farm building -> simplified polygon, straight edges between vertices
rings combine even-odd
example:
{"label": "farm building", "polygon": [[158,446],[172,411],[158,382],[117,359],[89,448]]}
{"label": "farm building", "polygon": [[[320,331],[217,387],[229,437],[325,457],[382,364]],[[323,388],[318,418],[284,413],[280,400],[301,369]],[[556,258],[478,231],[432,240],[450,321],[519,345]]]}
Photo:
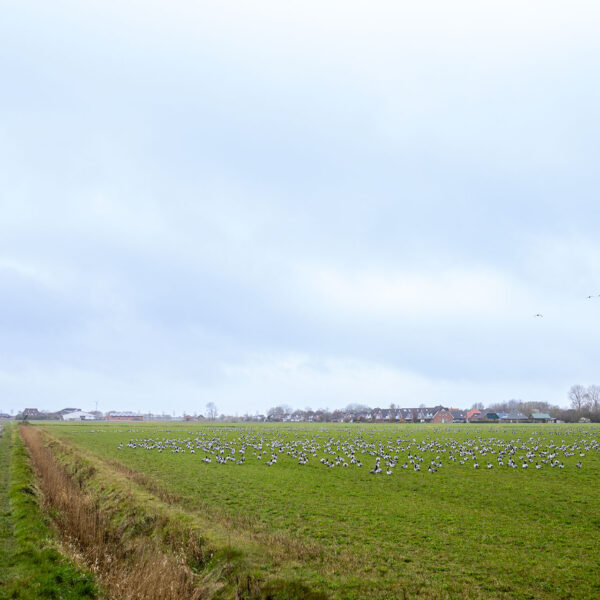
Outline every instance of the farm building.
{"label": "farm building", "polygon": [[556,419],[550,416],[549,414],[545,413],[533,413],[531,416],[532,421],[538,423],[549,423],[556,422]]}
{"label": "farm building", "polygon": [[524,423],[529,421],[528,417],[522,413],[518,411],[507,413],[498,413],[499,421],[506,423],[517,423],[522,422]]}
{"label": "farm building", "polygon": [[112,411],[108,413],[107,419],[110,421],[143,421],[143,415],[132,413],[134,412],[120,412]]}
{"label": "farm building", "polygon": [[86,421],[97,420],[94,414],[78,410],[74,411],[68,412],[62,415],[62,421]]}
{"label": "farm building", "polygon": [[57,412],[56,414],[60,416],[61,417],[66,414],[73,412],[81,411],[83,409],[79,408],[69,407],[68,408],[64,408]]}

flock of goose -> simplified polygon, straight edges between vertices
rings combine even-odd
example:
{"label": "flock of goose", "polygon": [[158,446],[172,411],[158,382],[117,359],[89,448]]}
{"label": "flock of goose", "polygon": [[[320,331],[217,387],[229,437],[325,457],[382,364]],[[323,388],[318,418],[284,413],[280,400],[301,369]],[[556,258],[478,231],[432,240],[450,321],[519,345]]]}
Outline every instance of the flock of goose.
{"label": "flock of goose", "polygon": [[478,436],[465,439],[429,436],[421,440],[398,437],[394,439],[381,440],[363,432],[345,437],[331,437],[326,434],[302,435],[290,440],[294,434],[291,430],[255,433],[245,432],[230,439],[221,432],[208,430],[203,432],[190,432],[189,437],[135,438],[117,448],[122,450],[199,455],[201,461],[207,464],[214,463],[222,465],[243,465],[248,462],[272,467],[280,462],[293,461],[302,466],[309,465],[331,469],[367,468],[372,475],[393,475],[394,470],[435,473],[451,464],[461,468],[482,469],[522,469],[540,470],[545,469],[582,468],[585,455],[600,451],[600,431],[562,431],[547,435],[535,434],[527,438],[516,437],[509,440],[493,437]]}

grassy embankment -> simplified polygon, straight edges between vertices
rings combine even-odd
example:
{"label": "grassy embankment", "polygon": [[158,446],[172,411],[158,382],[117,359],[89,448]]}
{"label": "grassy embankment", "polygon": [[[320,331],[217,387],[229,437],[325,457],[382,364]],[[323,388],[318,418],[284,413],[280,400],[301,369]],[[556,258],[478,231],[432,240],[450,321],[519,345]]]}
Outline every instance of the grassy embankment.
{"label": "grassy embankment", "polygon": [[[522,446],[545,448],[549,444],[580,444],[599,439],[599,427],[536,425],[512,426],[328,426],[214,427],[185,424],[123,424],[114,426],[103,424],[46,426],[46,430],[70,443],[72,452],[109,477],[123,476],[151,498],[162,498],[170,510],[185,516],[196,527],[207,549],[229,548],[238,573],[251,572],[259,579],[300,580],[311,589],[322,590],[333,598],[484,598],[488,599],[571,598],[587,599],[600,596],[600,521],[600,496],[596,493],[600,471],[600,452],[591,449],[585,457],[559,455],[566,468],[521,469],[485,468],[488,461],[497,459],[491,452],[480,456],[484,446],[513,441],[520,456]],[[396,469],[392,477],[369,475],[375,459],[368,453],[359,453],[365,467],[327,468],[320,463],[321,450],[304,466],[282,452],[277,464],[268,468],[249,451],[244,465],[203,463],[204,452],[170,453],[117,447],[133,438],[215,439],[239,450],[242,437],[249,435],[261,440],[268,458],[275,440],[324,444],[334,438],[333,451],[345,441],[365,440],[376,447],[394,446],[399,438],[420,443],[439,442],[436,451],[417,452],[425,456],[423,473]],[[450,439],[477,445],[482,469],[449,461],[441,450]],[[445,466],[430,475],[425,468],[438,452]],[[580,459],[584,464],[580,470],[574,466]],[[400,464],[408,458],[401,452]]]}
{"label": "grassy embankment", "polygon": [[55,599],[76,600],[97,597],[96,586],[91,575],[84,573],[57,550],[53,533],[39,508],[37,489],[27,453],[14,427],[6,427],[0,434],[0,599],[21,599],[26,600]]}

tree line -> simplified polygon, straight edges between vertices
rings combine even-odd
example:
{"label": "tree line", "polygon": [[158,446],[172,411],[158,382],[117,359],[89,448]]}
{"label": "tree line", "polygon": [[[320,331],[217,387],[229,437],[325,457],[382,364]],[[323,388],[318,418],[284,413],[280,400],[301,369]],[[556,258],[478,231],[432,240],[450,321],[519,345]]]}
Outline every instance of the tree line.
{"label": "tree line", "polygon": [[527,402],[517,399],[513,399],[503,402],[490,404],[486,408],[483,403],[475,403],[472,408],[497,412],[520,412],[526,415],[536,412],[541,413],[547,413],[553,417],[566,422],[575,422],[583,418],[587,418],[594,422],[600,422],[600,386],[594,385],[585,386],[578,384],[572,386],[567,395],[569,402],[569,406],[565,408],[545,402]]}
{"label": "tree line", "polygon": [[[565,422],[576,422],[583,418],[588,419],[592,422],[600,422],[600,386],[595,384],[587,386],[577,384],[570,387],[568,394],[569,405],[567,408],[545,402],[528,402],[518,399],[512,399],[502,402],[485,405],[481,402],[474,403],[471,407],[482,411],[511,413],[520,412],[527,416],[536,413],[547,413],[552,417]],[[345,409],[330,410],[326,408],[314,410],[310,408],[296,409],[284,404],[270,408],[267,412],[267,419],[272,420],[284,420],[288,417],[297,417],[303,420],[313,420],[319,422],[326,422],[332,420],[338,420],[349,413],[379,412],[381,408],[372,408],[366,405],[353,403],[348,405]],[[209,402],[207,406],[206,415],[209,420],[255,420],[256,418],[246,414],[242,418],[223,415],[219,415],[215,403]],[[398,409],[399,405],[391,404],[388,408],[392,410]],[[420,404],[418,408],[426,408],[425,404]]]}

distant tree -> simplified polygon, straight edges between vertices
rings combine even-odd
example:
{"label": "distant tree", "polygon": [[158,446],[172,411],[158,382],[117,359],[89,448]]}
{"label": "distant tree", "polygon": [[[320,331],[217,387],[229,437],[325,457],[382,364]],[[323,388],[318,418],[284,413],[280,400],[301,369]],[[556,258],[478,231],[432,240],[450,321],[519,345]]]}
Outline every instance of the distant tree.
{"label": "distant tree", "polygon": [[484,410],[484,404],[481,402],[475,402],[471,407],[471,409]]}
{"label": "distant tree", "polygon": [[270,408],[267,413],[268,417],[273,420],[280,420],[284,417],[288,415],[292,414],[292,408],[286,405],[281,405]]}
{"label": "distant tree", "polygon": [[512,399],[508,401],[508,408],[509,412],[516,411],[520,410],[520,406],[522,405],[522,400],[518,399]]}
{"label": "distant tree", "polygon": [[519,411],[526,415],[530,415],[537,412],[548,413],[554,408],[546,402],[522,402],[519,406]]}
{"label": "distant tree", "polygon": [[367,412],[369,411],[369,407],[365,405],[358,403],[351,403],[347,405],[345,410],[348,412]]}
{"label": "distant tree", "polygon": [[546,411],[554,418],[560,419],[562,420],[566,420],[563,415],[564,409],[556,405],[550,405],[548,410]]}
{"label": "distant tree", "polygon": [[488,406],[488,410],[496,412],[514,412],[518,411],[522,412],[526,412],[528,406],[522,400],[518,399],[511,399],[505,402],[495,403]]}
{"label": "distant tree", "polygon": [[561,410],[557,416],[561,420],[567,422],[576,422],[580,417],[579,413],[573,409],[564,409],[566,410]]}
{"label": "distant tree", "polygon": [[216,405],[212,402],[208,402],[210,403],[207,403],[206,408],[207,418],[212,421],[213,421],[217,418],[218,412]]}
{"label": "distant tree", "polygon": [[586,391],[589,401],[589,408],[592,413],[596,414],[600,413],[600,386],[596,385],[590,385]]}
{"label": "distant tree", "polygon": [[577,413],[581,413],[585,407],[586,403],[588,399],[587,395],[587,391],[585,387],[581,385],[577,384],[572,386],[569,391],[568,396],[571,406]]}

